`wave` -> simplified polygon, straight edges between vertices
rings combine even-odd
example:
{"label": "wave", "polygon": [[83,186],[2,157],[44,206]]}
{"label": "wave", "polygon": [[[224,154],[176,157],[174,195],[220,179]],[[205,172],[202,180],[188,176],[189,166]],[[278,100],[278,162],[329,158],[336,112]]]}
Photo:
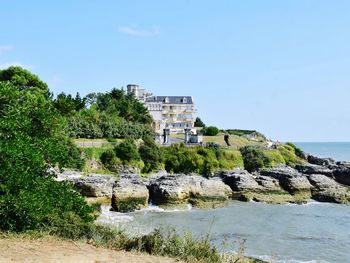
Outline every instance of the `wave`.
{"label": "wave", "polygon": [[137,212],[162,212],[166,213],[179,212],[184,212],[192,210],[192,206],[191,204],[187,204],[187,207],[183,209],[164,209],[158,206],[154,205],[151,203],[148,204],[150,205],[146,208],[145,208],[138,210],[134,211]]}
{"label": "wave", "polygon": [[110,224],[117,225],[129,222],[134,220],[134,217],[130,215],[122,213],[111,211],[112,206],[102,205],[101,206],[101,213],[99,217],[98,217],[96,221],[97,223]]}
{"label": "wave", "polygon": [[249,255],[250,257],[259,259],[267,262],[280,263],[329,263],[328,261],[322,260],[299,260],[288,258],[279,258],[275,256],[263,255]]}

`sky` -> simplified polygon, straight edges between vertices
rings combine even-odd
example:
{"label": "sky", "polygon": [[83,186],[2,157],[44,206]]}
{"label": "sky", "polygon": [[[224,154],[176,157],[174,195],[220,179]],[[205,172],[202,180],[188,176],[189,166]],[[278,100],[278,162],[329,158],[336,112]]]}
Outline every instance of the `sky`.
{"label": "sky", "polygon": [[115,87],[119,88],[131,83],[138,84],[156,95],[190,95],[194,98],[199,116],[207,124],[223,128],[252,129],[262,132],[269,138],[282,141],[350,141],[350,1],[344,0],[263,0],[176,0],[171,1],[139,0],[120,1],[116,0],[62,0],[58,1],[36,0],[0,0],[0,69],[13,65],[20,65],[36,74],[49,85],[50,89],[56,94],[61,92],[85,95],[91,92],[106,92]]}

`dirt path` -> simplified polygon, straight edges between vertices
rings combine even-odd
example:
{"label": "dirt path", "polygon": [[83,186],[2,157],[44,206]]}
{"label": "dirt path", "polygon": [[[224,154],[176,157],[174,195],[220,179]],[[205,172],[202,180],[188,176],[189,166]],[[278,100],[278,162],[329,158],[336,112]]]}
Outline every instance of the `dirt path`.
{"label": "dirt path", "polygon": [[97,248],[86,243],[60,240],[52,238],[45,238],[32,240],[27,238],[7,238],[3,239],[0,239],[0,263],[15,262],[21,262],[30,263],[34,262],[47,263],[55,263],[59,262],[70,263],[122,263],[173,263],[179,261],[172,259],[141,254],[135,254],[121,251],[117,251],[103,248]]}

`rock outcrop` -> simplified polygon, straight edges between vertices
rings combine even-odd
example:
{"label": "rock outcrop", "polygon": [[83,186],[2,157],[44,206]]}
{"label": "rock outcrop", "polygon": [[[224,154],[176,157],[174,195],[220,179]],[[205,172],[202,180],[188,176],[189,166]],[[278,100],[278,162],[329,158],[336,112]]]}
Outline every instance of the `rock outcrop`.
{"label": "rock outcrop", "polygon": [[191,204],[198,207],[216,207],[228,200],[231,195],[231,188],[225,184],[220,180],[216,178],[212,179],[207,179],[200,176],[192,175],[194,176],[186,175],[165,175],[151,182],[149,186],[150,194],[153,203],[165,207],[171,207],[175,206],[177,207],[185,206],[190,203]]}
{"label": "rock outcrop", "polygon": [[307,157],[307,161],[311,164],[317,165],[326,166],[330,165],[335,164],[335,160],[331,158],[322,158],[312,155],[308,155]]}
{"label": "rock outcrop", "polygon": [[233,191],[232,198],[243,201],[248,201],[253,200],[258,202],[275,203],[282,203],[295,202],[294,197],[288,192],[282,188],[278,180],[272,177],[259,175],[253,175],[244,170],[235,170],[231,171],[222,172],[220,176],[224,182],[230,186]]}
{"label": "rock outcrop", "polygon": [[311,198],[311,185],[308,180],[306,176],[300,173],[296,170],[290,167],[286,166],[280,166],[275,168],[263,169],[260,171],[260,175],[274,178],[278,180],[281,187],[290,193],[294,197],[294,202],[299,203],[305,202]]}
{"label": "rock outcrop", "polygon": [[327,166],[311,164],[306,164],[304,165],[296,165],[295,169],[304,174],[322,174],[331,177],[333,176],[333,170],[332,170]]}
{"label": "rock outcrop", "polygon": [[89,176],[84,176],[75,178],[73,179],[68,179],[70,180],[74,183],[75,187],[79,190],[82,195],[86,197],[102,197],[111,198],[112,196],[112,189],[115,182],[115,178],[111,175],[91,174],[87,175]]}
{"label": "rock outcrop", "polygon": [[113,188],[112,201],[112,207],[115,211],[122,212],[127,212],[147,207],[149,200],[149,192],[144,182],[140,179],[138,175],[132,175],[128,176],[121,176],[121,179],[115,184]]}
{"label": "rock outcrop", "polygon": [[342,185],[338,183],[332,179],[324,175],[320,174],[313,174],[308,176],[309,181],[312,185],[312,198],[318,201],[324,202],[346,203],[350,202],[350,188],[346,186]]}
{"label": "rock outcrop", "polygon": [[333,175],[336,180],[340,183],[344,184],[348,186],[350,186],[350,164],[349,166],[345,164],[346,165],[342,164],[340,166],[339,164],[337,168],[333,170]]}

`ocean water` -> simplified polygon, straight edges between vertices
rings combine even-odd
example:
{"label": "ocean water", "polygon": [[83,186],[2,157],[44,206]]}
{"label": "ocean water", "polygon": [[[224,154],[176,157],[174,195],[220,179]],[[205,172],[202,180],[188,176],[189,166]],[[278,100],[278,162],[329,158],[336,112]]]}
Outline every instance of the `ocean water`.
{"label": "ocean water", "polygon": [[306,152],[317,156],[324,157],[330,157],[338,161],[350,161],[350,142],[295,142],[295,146],[296,145]]}
{"label": "ocean water", "polygon": [[[110,212],[108,207],[104,207],[99,221],[116,225],[133,234],[145,234],[159,227],[169,228],[173,227],[179,231],[189,230],[195,235],[204,235],[209,233],[213,244],[225,251],[236,251],[242,243],[246,249],[244,254],[273,262],[315,262],[330,262],[339,263],[350,262],[350,206],[325,203],[320,203],[313,201],[304,205],[272,205],[261,203],[232,201],[227,207],[213,209],[190,209],[165,211],[153,206],[147,209],[125,214]],[[224,240],[227,245],[222,245]]]}
{"label": "ocean water", "polygon": [[[110,207],[104,206],[98,221],[121,227],[133,234],[144,234],[162,226],[166,228],[173,227],[179,231],[189,231],[196,235],[210,234],[214,245],[225,251],[237,251],[240,245],[245,247],[245,254],[251,256],[277,263],[294,263],[298,262],[319,263],[350,263],[350,205],[343,205],[311,201],[306,205],[273,205],[261,203],[232,201],[228,206],[221,208],[204,210],[188,208],[183,210],[164,210],[151,205],[146,209],[129,213],[118,213],[109,211]],[[323,157],[331,157],[337,160],[345,160],[350,161],[350,143],[294,143],[306,152]],[[224,240],[226,245],[222,244]]]}

